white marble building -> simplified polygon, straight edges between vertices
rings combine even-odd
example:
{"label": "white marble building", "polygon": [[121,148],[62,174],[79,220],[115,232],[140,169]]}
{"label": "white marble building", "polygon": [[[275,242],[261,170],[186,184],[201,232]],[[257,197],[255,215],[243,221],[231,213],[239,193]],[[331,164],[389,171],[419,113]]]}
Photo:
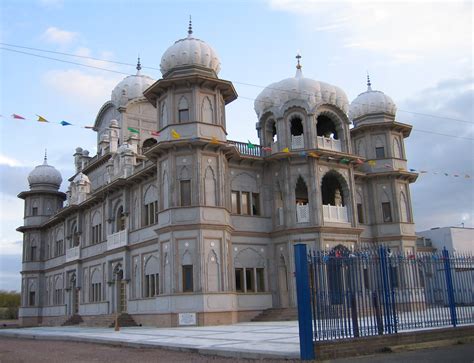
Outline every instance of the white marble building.
{"label": "white marble building", "polygon": [[411,126],[396,121],[396,107],[391,98],[370,86],[350,104],[342,88],[304,77],[299,57],[295,76],[270,85],[255,100],[259,146],[227,140],[225,106],[238,97],[231,81],[219,79],[220,61],[211,45],[194,37],[190,27],[187,37],[176,42],[167,49],[161,60],[162,78],[156,81],[142,74],[138,64],[136,75],[128,76],[114,88],[111,99],[99,109],[94,128],[97,133],[98,154],[91,157],[86,150],[77,147],[74,157],[76,172],[69,180],[70,184],[67,194],[58,191],[62,180],[60,173],[46,162],[33,170],[29,177],[30,190],[18,194],[25,202],[24,225],[18,228],[24,235],[21,318],[24,325],[64,323],[69,317],[78,315],[88,324],[120,313],[129,313],[137,323],[159,326],[174,326],[187,323],[200,325],[219,324],[248,320],[270,307],[294,307],[296,303],[293,250],[294,243],[305,243],[315,249],[331,249],[340,245],[351,249],[363,243],[382,243],[407,252],[414,249],[416,239],[413,221],[409,186],[418,176],[408,171],[403,139],[410,135]]}

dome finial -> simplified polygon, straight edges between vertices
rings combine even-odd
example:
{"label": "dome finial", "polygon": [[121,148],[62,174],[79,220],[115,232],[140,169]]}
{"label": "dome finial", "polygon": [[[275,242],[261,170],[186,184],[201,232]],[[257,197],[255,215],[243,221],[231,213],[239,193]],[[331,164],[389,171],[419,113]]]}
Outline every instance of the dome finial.
{"label": "dome finial", "polygon": [[142,69],[140,60],[140,56],[138,55],[137,65],[136,68],[138,72]]}
{"label": "dome finial", "polygon": [[47,149],[45,149],[44,160],[43,165],[48,165],[47,162]]}
{"label": "dome finial", "polygon": [[190,14],[189,19],[188,34],[188,38],[190,38],[191,37],[193,32],[192,27],[192,19]]}
{"label": "dome finial", "polygon": [[367,72],[367,83],[368,91],[372,91],[370,77],[368,71]]}
{"label": "dome finial", "polygon": [[300,60],[302,57],[299,50],[298,49],[297,54],[295,58],[297,59],[297,63],[296,67],[298,70],[302,68],[301,63],[300,65]]}

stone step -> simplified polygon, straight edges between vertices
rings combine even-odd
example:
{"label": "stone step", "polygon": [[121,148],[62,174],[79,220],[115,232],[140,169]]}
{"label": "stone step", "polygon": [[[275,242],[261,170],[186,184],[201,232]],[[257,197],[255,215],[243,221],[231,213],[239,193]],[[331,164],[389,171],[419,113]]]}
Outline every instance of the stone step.
{"label": "stone step", "polygon": [[75,314],[71,316],[63,323],[60,325],[65,326],[78,325],[83,322],[83,321],[82,317],[78,314]]}
{"label": "stone step", "polygon": [[297,308],[272,308],[265,310],[259,315],[252,319],[252,321],[290,321],[297,320]]}

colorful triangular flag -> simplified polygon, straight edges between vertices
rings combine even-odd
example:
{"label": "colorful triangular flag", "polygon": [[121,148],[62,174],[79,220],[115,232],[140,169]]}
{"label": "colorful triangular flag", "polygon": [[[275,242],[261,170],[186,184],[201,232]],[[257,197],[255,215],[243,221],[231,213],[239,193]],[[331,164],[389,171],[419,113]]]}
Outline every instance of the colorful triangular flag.
{"label": "colorful triangular flag", "polygon": [[287,147],[283,149],[282,152],[287,153],[289,153],[290,152],[288,147]]}
{"label": "colorful triangular flag", "polygon": [[319,158],[319,154],[318,154],[315,152],[308,152],[308,155],[311,157],[315,158]]}
{"label": "colorful triangular flag", "polygon": [[372,166],[376,166],[377,162],[374,160],[368,160],[367,163],[368,165],[374,167]]}
{"label": "colorful triangular flag", "polygon": [[339,161],[343,164],[347,164],[351,161],[350,160],[346,158],[343,158]]}
{"label": "colorful triangular flag", "polygon": [[152,131],[149,133],[153,136],[157,136],[156,137],[160,136],[160,133],[157,131]]}
{"label": "colorful triangular flag", "polygon": [[216,137],[214,135],[211,139],[211,144],[218,144],[218,141]]}
{"label": "colorful triangular flag", "polygon": [[171,133],[172,138],[177,139],[178,139],[182,136],[175,130],[173,129],[172,128]]}
{"label": "colorful triangular flag", "polygon": [[270,147],[262,147],[262,150],[265,151],[272,151],[272,148]]}
{"label": "colorful triangular flag", "polygon": [[137,133],[138,135],[139,131],[139,130],[136,129],[131,127],[126,128],[131,132],[133,133]]}
{"label": "colorful triangular flag", "polygon": [[410,170],[409,168],[410,172],[416,172],[416,169],[410,168]]}
{"label": "colorful triangular flag", "polygon": [[389,168],[393,167],[392,166],[391,164],[384,164],[384,167]]}
{"label": "colorful triangular flag", "polygon": [[249,149],[254,149],[255,147],[254,143],[253,145],[248,139],[248,145],[247,145]]}
{"label": "colorful triangular flag", "polygon": [[363,162],[363,161],[359,159],[356,159],[354,162],[354,163],[359,165],[364,163]]}
{"label": "colorful triangular flag", "polygon": [[59,123],[63,126],[65,126],[72,125],[72,124],[66,121],[63,120]]}
{"label": "colorful triangular flag", "polygon": [[39,115],[36,116],[38,116],[38,120],[36,121],[41,122],[49,122],[48,120],[43,117]]}
{"label": "colorful triangular flag", "polygon": [[26,119],[22,116],[17,114],[12,114],[11,117],[15,119],[20,119],[24,120]]}
{"label": "colorful triangular flag", "polygon": [[304,157],[308,154],[306,153],[308,152],[302,151],[299,153],[299,155]]}

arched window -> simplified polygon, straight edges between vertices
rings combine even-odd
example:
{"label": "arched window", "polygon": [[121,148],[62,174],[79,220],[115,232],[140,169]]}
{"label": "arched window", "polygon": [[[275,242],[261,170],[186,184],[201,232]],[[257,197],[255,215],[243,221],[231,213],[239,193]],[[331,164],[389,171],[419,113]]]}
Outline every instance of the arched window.
{"label": "arched window", "polygon": [[76,221],[73,221],[71,225],[71,234],[70,245],[69,247],[71,248],[79,246],[80,242],[80,238]]}
{"label": "arched window", "polygon": [[155,296],[159,294],[159,266],[158,259],[154,256],[150,256],[147,260],[145,264],[144,273],[144,297],[151,297]]}
{"label": "arched window", "polygon": [[163,209],[168,209],[169,207],[169,184],[168,175],[166,171],[163,172],[162,183],[162,195],[163,205]]}
{"label": "arched window", "polygon": [[339,139],[338,133],[335,124],[331,118],[325,115],[319,115],[317,118],[317,136],[322,136],[326,138],[335,139],[335,140]]}
{"label": "arched window", "polygon": [[91,233],[91,244],[96,244],[101,242],[102,240],[102,217],[101,212],[97,210],[93,215],[92,217],[92,221],[91,226],[92,224]]}
{"label": "arched window", "polygon": [[158,194],[157,189],[154,185],[150,185],[146,190],[144,196],[144,212],[143,225],[145,226],[154,224],[158,222]]}
{"label": "arched window", "polygon": [[89,298],[90,302],[98,302],[102,300],[102,274],[100,269],[99,268],[95,268],[92,272],[90,281],[91,281]]}
{"label": "arched window", "polygon": [[182,96],[179,102],[178,107],[178,119],[180,123],[189,121],[189,105],[187,100],[186,97]]}
{"label": "arched window", "polygon": [[194,288],[193,279],[193,268],[192,257],[190,253],[186,250],[183,255],[182,260],[182,291],[185,292],[193,292]]}
{"label": "arched window", "polygon": [[304,140],[303,135],[304,137],[303,123],[301,118],[297,116],[293,116],[290,122],[291,141],[291,145],[292,149],[299,149],[304,148]]}
{"label": "arched window", "polygon": [[338,173],[334,171],[330,171],[322,177],[321,187],[321,191],[323,207],[323,215],[324,221],[333,222],[349,222],[348,214],[348,210],[345,204],[349,204],[347,199],[349,194],[347,183],[343,177]]}
{"label": "arched window", "polygon": [[359,224],[363,224],[367,222],[365,220],[365,215],[363,205],[364,207],[362,194],[359,190],[358,192],[357,190],[356,197],[357,215]]}
{"label": "arched window", "polygon": [[265,135],[265,142],[267,146],[270,146],[278,141],[276,123],[274,119],[270,119],[266,122]]}
{"label": "arched window", "polygon": [[63,280],[61,276],[57,276],[59,277],[56,277],[54,287],[53,304],[55,305],[59,305],[63,304]]}
{"label": "arched window", "polygon": [[205,181],[204,185],[205,191],[205,205],[208,206],[216,206],[216,182],[213,170],[210,166],[206,168],[205,175]]}
{"label": "arched window", "polygon": [[187,167],[185,166],[181,168],[180,177],[179,184],[180,182],[180,206],[190,206],[192,202],[191,193],[191,180],[190,173]]}
{"label": "arched window", "polygon": [[115,231],[118,232],[126,229],[126,218],[123,211],[123,206],[119,206],[121,207],[117,208],[115,219]]}
{"label": "arched window", "polygon": [[382,200],[381,206],[382,208],[382,218],[384,223],[387,222],[392,222],[392,217],[391,204],[390,199],[386,191],[383,191],[381,200]]}
{"label": "arched window", "polygon": [[366,148],[365,141],[362,139],[357,141],[356,154],[363,157],[366,157]]}
{"label": "arched window", "polygon": [[385,152],[385,144],[383,141],[381,137],[377,137],[375,141],[375,155],[377,159],[382,159],[386,157]]}
{"label": "arched window", "polygon": [[150,148],[156,144],[157,144],[157,140],[154,138],[147,138],[143,143],[142,148],[143,152],[147,151]]}
{"label": "arched window", "polygon": [[251,292],[265,292],[265,258],[253,248],[245,248],[236,255],[234,259],[235,287],[235,291],[244,293]]}
{"label": "arched window", "polygon": [[309,222],[309,217],[308,194],[308,190],[305,182],[303,178],[299,176],[296,184],[295,191],[296,211],[296,215],[297,223]]}
{"label": "arched window", "polygon": [[54,248],[54,257],[56,257],[64,254],[64,232],[63,228],[61,228],[57,230]]}
{"label": "arched window", "polygon": [[208,123],[213,123],[213,110],[211,102],[209,98],[210,97],[205,97],[202,102],[201,109],[202,121]]}
{"label": "arched window", "polygon": [[39,209],[37,200],[33,200],[32,203],[32,208],[31,215],[33,216],[37,216],[39,212]]}

